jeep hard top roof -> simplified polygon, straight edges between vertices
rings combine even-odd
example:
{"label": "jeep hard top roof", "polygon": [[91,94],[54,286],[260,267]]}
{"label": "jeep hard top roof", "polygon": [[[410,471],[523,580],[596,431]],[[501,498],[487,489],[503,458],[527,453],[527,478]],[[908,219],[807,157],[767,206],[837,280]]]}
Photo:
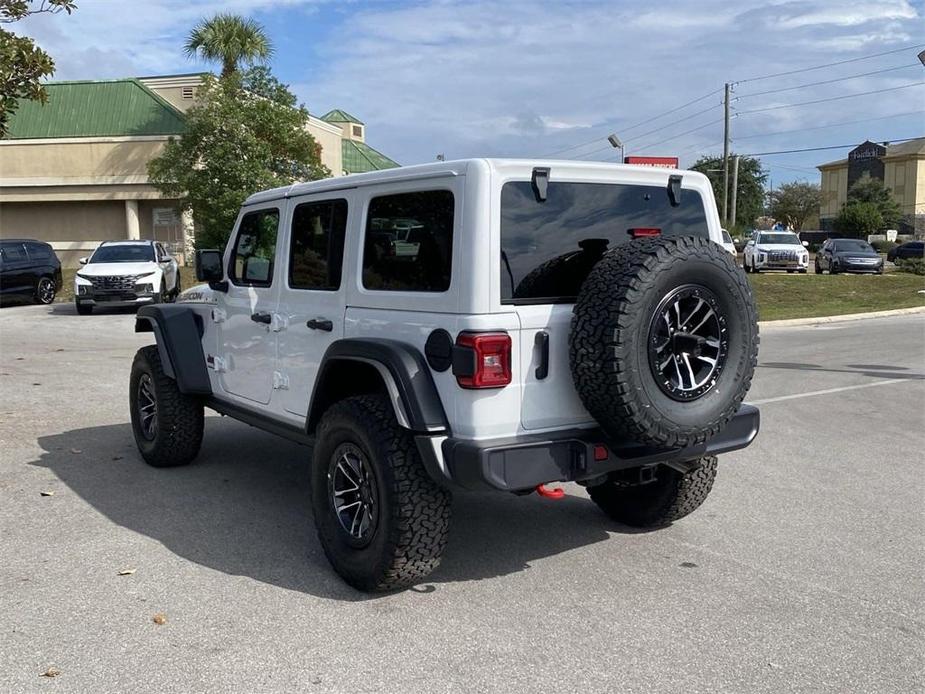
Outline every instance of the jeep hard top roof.
{"label": "jeep hard top roof", "polygon": [[707,177],[698,172],[627,164],[549,159],[494,159],[476,158],[414,165],[295,184],[263,191],[250,195],[243,204],[248,205],[310,194],[355,188],[368,185],[441,177],[465,176],[470,167],[478,167],[491,172],[506,173],[520,169],[527,178],[534,167],[550,167],[550,181],[565,173],[569,179],[581,179],[583,174],[590,174],[592,179],[597,179],[605,172],[621,172],[624,176],[628,173],[642,185],[664,184],[666,174],[682,175],[686,180],[699,179],[702,184],[709,185]]}

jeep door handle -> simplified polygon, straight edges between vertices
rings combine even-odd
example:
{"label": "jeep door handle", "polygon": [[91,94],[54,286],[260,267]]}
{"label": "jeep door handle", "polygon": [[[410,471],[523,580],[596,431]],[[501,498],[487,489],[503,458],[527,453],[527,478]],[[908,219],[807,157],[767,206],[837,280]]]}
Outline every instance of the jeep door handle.
{"label": "jeep door handle", "polygon": [[269,325],[272,321],[272,314],[268,312],[256,312],[251,315],[251,320],[255,322]]}
{"label": "jeep door handle", "polygon": [[320,330],[330,332],[333,330],[333,325],[332,321],[324,318],[318,318],[314,319],[311,319],[306,322],[306,326],[310,329],[315,330]]}

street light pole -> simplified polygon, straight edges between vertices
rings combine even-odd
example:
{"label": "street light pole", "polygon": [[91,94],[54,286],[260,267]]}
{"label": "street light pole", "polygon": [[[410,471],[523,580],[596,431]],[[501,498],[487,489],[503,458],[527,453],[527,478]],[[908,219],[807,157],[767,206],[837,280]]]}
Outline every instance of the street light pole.
{"label": "street light pole", "polygon": [[620,149],[620,163],[624,163],[625,159],[624,152],[624,146],[622,142],[616,134],[612,133],[607,138],[612,147]]}

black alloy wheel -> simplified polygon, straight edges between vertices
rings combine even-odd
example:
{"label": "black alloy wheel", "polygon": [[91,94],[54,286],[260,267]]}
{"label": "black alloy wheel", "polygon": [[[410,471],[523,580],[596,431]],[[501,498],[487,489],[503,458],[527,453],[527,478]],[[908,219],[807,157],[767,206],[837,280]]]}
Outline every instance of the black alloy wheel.
{"label": "black alloy wheel", "polygon": [[39,281],[36,287],[35,295],[37,301],[41,304],[47,305],[53,303],[56,295],[56,288],[55,283],[51,278],[43,277]]}
{"label": "black alloy wheel", "polygon": [[157,412],[157,403],[155,391],[152,379],[148,374],[142,374],[139,380],[136,403],[140,432],[146,440],[152,441],[156,438],[158,425]]}
{"label": "black alloy wheel", "polygon": [[728,348],[726,325],[727,320],[721,309],[716,295],[704,286],[686,285],[676,289],[663,298],[655,312],[649,328],[649,364],[657,384],[664,393],[675,400],[690,401],[701,397],[714,386],[725,365]]}
{"label": "black alloy wheel", "polygon": [[357,548],[366,546],[375,534],[379,523],[380,504],[378,488],[375,475],[365,454],[358,446],[348,442],[337,447],[332,455],[327,476],[329,495],[333,511],[350,544]]}

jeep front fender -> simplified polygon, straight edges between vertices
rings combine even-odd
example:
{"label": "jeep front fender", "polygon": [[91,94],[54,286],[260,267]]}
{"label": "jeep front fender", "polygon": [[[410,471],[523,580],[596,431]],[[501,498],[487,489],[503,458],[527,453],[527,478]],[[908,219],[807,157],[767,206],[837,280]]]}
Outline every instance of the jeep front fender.
{"label": "jeep front fender", "polygon": [[156,304],[139,307],[136,318],[135,332],[153,332],[165,373],[176,381],[181,393],[196,395],[212,395],[211,384],[202,351],[201,339],[203,331],[201,319],[191,307],[173,304]]}

